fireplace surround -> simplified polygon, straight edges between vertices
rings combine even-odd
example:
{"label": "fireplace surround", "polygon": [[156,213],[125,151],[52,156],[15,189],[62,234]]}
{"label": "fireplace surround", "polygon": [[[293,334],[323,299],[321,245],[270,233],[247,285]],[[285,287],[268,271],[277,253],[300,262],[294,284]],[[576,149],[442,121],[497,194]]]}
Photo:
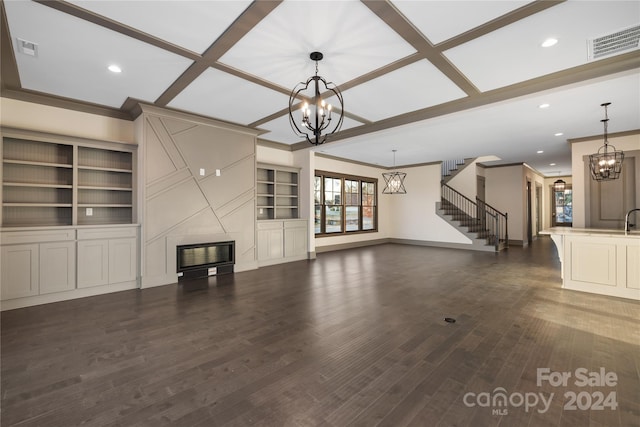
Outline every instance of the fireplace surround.
{"label": "fireplace surround", "polygon": [[233,273],[235,261],[235,241],[224,241],[220,242],[214,242],[183,245],[178,245],[176,248],[177,271],[179,280],[189,279],[221,274]]}

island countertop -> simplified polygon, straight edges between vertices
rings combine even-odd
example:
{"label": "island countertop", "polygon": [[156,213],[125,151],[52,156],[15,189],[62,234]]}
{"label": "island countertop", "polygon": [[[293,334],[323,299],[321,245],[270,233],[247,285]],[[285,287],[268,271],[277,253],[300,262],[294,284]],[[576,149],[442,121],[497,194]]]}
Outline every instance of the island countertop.
{"label": "island countertop", "polygon": [[624,230],[614,229],[602,229],[584,228],[562,227],[552,227],[552,228],[541,230],[538,234],[545,235],[563,235],[586,236],[611,237],[619,237],[640,239],[640,231],[634,230],[630,232],[625,232]]}
{"label": "island countertop", "polygon": [[563,283],[562,288],[632,299],[640,301],[640,231],[625,232],[624,230],[586,229],[563,227],[554,227],[549,229],[541,231],[540,234],[549,235],[557,247],[558,256],[561,263],[561,276]]}

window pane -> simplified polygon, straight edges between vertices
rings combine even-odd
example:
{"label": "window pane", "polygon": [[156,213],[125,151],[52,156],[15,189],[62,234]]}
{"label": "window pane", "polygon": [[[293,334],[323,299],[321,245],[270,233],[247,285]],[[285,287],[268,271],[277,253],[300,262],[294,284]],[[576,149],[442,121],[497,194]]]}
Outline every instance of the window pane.
{"label": "window pane", "polygon": [[363,215],[363,221],[362,230],[371,230],[375,229],[375,207],[371,206],[363,206],[363,212],[362,217]]}
{"label": "window pane", "polygon": [[325,205],[341,205],[341,179],[337,178],[325,178]]}
{"label": "window pane", "polygon": [[345,180],[345,205],[360,205],[359,188],[359,181],[349,180]]}
{"label": "window pane", "polygon": [[342,232],[342,206],[326,206],[325,209],[326,222],[325,227],[325,233],[331,233]]}
{"label": "window pane", "polygon": [[316,234],[321,233],[321,206],[317,205],[315,207],[315,215],[314,222],[315,232]]}
{"label": "window pane", "polygon": [[346,231],[359,231],[359,219],[358,221],[359,213],[359,206],[346,206]]}
{"label": "window pane", "polygon": [[321,177],[317,176],[315,177],[314,186],[314,203],[317,205],[321,204]]}

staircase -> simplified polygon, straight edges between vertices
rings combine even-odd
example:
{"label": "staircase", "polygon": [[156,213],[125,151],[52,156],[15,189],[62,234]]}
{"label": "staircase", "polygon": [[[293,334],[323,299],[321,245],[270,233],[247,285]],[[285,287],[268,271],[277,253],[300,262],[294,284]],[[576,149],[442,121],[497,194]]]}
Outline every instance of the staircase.
{"label": "staircase", "polygon": [[475,158],[469,158],[465,159],[449,160],[442,161],[441,166],[441,178],[442,182],[447,183],[455,176],[464,169],[468,166],[474,162]]}
{"label": "staircase", "polygon": [[472,242],[470,249],[484,251],[493,251],[498,252],[508,247],[508,217],[506,213],[502,213],[484,202],[476,198],[475,202],[469,199],[446,184],[442,183],[441,201],[437,203],[436,214],[467,236]]}

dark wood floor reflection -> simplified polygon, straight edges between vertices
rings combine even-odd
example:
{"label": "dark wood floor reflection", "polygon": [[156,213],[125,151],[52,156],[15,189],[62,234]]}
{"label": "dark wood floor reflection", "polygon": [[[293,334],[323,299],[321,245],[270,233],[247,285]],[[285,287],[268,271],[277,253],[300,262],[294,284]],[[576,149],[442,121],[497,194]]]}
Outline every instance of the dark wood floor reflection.
{"label": "dark wood floor reflection", "polygon": [[[632,301],[562,290],[555,248],[546,237],[528,248],[513,247],[499,254],[389,244],[322,254],[314,261],[303,261],[191,283],[106,295],[1,313],[1,426],[249,426],[638,426],[640,422],[640,304]],[[608,384],[581,385],[581,377],[598,378],[602,369],[608,374]],[[552,381],[565,372],[571,375],[564,385],[545,380],[537,372],[544,369]],[[455,318],[455,323],[444,322],[445,317]]]}

